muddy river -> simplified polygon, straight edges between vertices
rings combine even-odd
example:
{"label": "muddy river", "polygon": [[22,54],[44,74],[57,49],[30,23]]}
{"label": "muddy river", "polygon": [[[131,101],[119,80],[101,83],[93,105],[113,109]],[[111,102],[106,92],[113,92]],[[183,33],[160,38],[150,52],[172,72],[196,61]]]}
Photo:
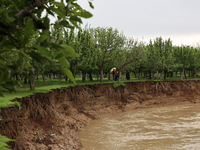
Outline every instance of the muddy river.
{"label": "muddy river", "polygon": [[200,150],[200,104],[181,104],[183,105],[169,106],[150,108],[140,109],[129,112],[122,113],[112,116],[98,120],[93,121],[90,125],[79,134],[79,137],[83,146],[82,150],[162,150],[190,150]]}

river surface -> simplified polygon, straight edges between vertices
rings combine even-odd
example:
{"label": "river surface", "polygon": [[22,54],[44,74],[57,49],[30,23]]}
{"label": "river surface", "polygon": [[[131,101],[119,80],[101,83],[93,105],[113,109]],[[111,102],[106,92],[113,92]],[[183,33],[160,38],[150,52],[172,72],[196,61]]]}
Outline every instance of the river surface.
{"label": "river surface", "polygon": [[112,116],[98,120],[93,121],[90,125],[79,134],[79,137],[83,146],[82,150],[200,150],[200,104],[181,104],[183,105],[169,106],[150,108],[140,109],[128,112],[117,114],[114,116]]}

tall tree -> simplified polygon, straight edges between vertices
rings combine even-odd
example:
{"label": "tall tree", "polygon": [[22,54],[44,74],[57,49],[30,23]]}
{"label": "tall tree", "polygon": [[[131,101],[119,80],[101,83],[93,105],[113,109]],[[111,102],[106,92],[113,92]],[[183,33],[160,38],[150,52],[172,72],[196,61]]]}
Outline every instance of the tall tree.
{"label": "tall tree", "polygon": [[155,48],[152,42],[152,41],[151,39],[149,43],[146,47],[146,53],[147,59],[146,63],[147,63],[146,67],[149,73],[149,77],[151,80],[151,76],[152,72],[154,72],[159,68],[155,67],[157,66],[156,53]]}
{"label": "tall tree", "polygon": [[79,54],[80,54],[78,65],[78,69],[82,71],[82,81],[85,81],[86,77],[86,73],[88,73],[91,81],[93,80],[92,76],[92,72],[96,71],[97,69],[96,63],[97,61],[96,49],[94,47],[94,43],[95,39],[93,37],[93,32],[90,28],[86,27],[81,31],[79,31],[79,35],[78,33],[79,38],[78,42],[80,43],[80,50]]}
{"label": "tall tree", "polygon": [[156,57],[155,57],[157,61],[156,65],[157,67],[157,73],[159,69],[161,72],[160,78],[162,81],[164,72],[167,72],[168,69],[172,67],[174,61],[172,55],[172,41],[169,39],[164,41],[161,37],[157,38],[156,39],[154,42],[154,44],[156,55]]}
{"label": "tall tree", "polygon": [[144,57],[144,48],[143,44],[133,40],[134,39],[128,39],[125,44],[125,45],[123,49],[119,49],[117,55],[116,62],[116,66],[118,70],[119,75],[118,80],[119,83],[121,79],[121,76],[122,72],[126,70],[127,69],[128,71],[128,65],[137,62],[135,61],[140,61],[140,58],[141,60],[143,55]]}
{"label": "tall tree", "polygon": [[95,47],[97,50],[97,56],[98,60],[97,64],[99,68],[100,72],[100,82],[103,82],[104,73],[103,75],[104,69],[104,65],[112,61],[112,59],[115,59],[117,55],[116,50],[121,47],[123,47],[125,38],[124,39],[124,35],[119,33],[120,32],[116,29],[110,28],[103,28],[97,27],[99,28],[94,29],[94,36],[96,40],[95,43]]}
{"label": "tall tree", "polygon": [[176,59],[176,63],[177,63],[179,70],[180,68],[181,76],[181,81],[183,78],[183,76],[185,72],[185,69],[189,67],[189,62],[188,64],[189,60],[189,55],[190,47],[188,46],[182,46],[178,47],[175,47],[174,50],[174,55]]}
{"label": "tall tree", "polygon": [[174,61],[175,61],[173,57],[173,49],[172,42],[169,38],[168,40],[165,40],[164,43],[164,61],[163,65],[164,73],[164,78],[165,80],[168,72],[169,71],[173,70],[174,66]]}
{"label": "tall tree", "polygon": [[156,53],[157,65],[156,63],[157,69],[157,78],[158,76],[158,72],[161,71],[161,81],[162,79],[162,78],[164,70],[164,43],[161,37],[157,38],[156,38],[154,42],[155,49]]}

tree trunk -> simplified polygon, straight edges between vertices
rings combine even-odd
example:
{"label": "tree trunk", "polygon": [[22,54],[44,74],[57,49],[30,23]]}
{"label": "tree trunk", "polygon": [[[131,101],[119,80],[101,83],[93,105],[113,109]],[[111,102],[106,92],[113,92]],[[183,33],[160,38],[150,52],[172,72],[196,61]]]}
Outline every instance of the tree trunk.
{"label": "tree trunk", "polygon": [[118,76],[118,83],[120,83],[121,79],[121,71],[119,69]]}
{"label": "tree trunk", "polygon": [[72,72],[74,79],[76,78],[76,74],[74,70],[72,70]]}
{"label": "tree trunk", "polygon": [[152,77],[151,73],[151,70],[149,70],[149,79],[152,79],[151,75]]}
{"label": "tree trunk", "polygon": [[58,74],[58,81],[61,82],[62,78],[62,73],[60,71]]}
{"label": "tree trunk", "polygon": [[[123,80],[124,80],[124,76],[122,75],[124,75],[122,71],[121,73],[121,77],[120,81]],[[117,75],[118,75],[119,78],[119,71]]]}
{"label": "tree trunk", "polygon": [[167,75],[167,77],[173,77],[173,72],[168,72]]}
{"label": "tree trunk", "polygon": [[140,79],[140,74],[141,74],[139,70],[138,77],[139,81]]}
{"label": "tree trunk", "polygon": [[93,81],[92,72],[89,72],[89,77],[90,81]]}
{"label": "tree trunk", "polygon": [[172,78],[174,73],[172,72],[171,72],[171,76]]}
{"label": "tree trunk", "polygon": [[23,80],[23,76],[21,74],[20,76],[20,80],[22,81]]}
{"label": "tree trunk", "polygon": [[160,80],[163,80],[163,76],[164,70],[162,70],[160,78]]}
{"label": "tree trunk", "polygon": [[167,74],[167,70],[165,68],[164,73],[164,78],[165,80],[168,75]]}
{"label": "tree trunk", "polygon": [[33,90],[31,91],[35,90],[35,84],[34,86],[35,80],[34,73],[32,72],[29,73],[29,79],[30,77],[29,82],[30,86],[30,90]]}
{"label": "tree trunk", "polygon": [[147,74],[145,70],[144,74],[144,78],[147,78]]}
{"label": "tree trunk", "polygon": [[193,78],[195,74],[194,70],[192,70],[191,75]]}
{"label": "tree trunk", "polygon": [[126,72],[126,80],[130,80],[130,72]]}
{"label": "tree trunk", "polygon": [[25,73],[24,80],[24,84],[27,84],[27,75]]}
{"label": "tree trunk", "polygon": [[183,69],[181,72],[181,80],[183,80],[184,68]]}
{"label": "tree trunk", "polygon": [[111,75],[109,71],[108,75],[108,79],[110,82],[111,78]]}
{"label": "tree trunk", "polygon": [[39,79],[39,75],[37,73],[36,78],[38,81]]}
{"label": "tree trunk", "polygon": [[184,71],[185,79],[187,79],[187,74],[186,70]]}
{"label": "tree trunk", "polygon": [[103,67],[101,67],[100,70],[100,82],[103,82],[103,78],[104,76],[103,71]]}
{"label": "tree trunk", "polygon": [[107,77],[107,73],[105,73],[104,76],[105,79]]}
{"label": "tree trunk", "polygon": [[82,72],[80,72],[80,78],[82,78]]}
{"label": "tree trunk", "polygon": [[157,80],[159,77],[158,78],[159,74],[158,69],[157,71],[156,76]]}
{"label": "tree trunk", "polygon": [[42,79],[44,83],[45,81],[45,76],[46,75],[42,74]]}
{"label": "tree trunk", "polygon": [[85,82],[86,78],[86,72],[84,71],[82,71],[82,82]]}
{"label": "tree trunk", "polygon": [[137,77],[137,76],[134,70],[133,73],[135,77],[136,79]]}
{"label": "tree trunk", "polygon": [[18,74],[15,75],[17,82],[19,80],[18,75]]}
{"label": "tree trunk", "polygon": [[49,77],[51,81],[52,79],[52,74],[49,74]]}
{"label": "tree trunk", "polygon": [[96,74],[96,79],[99,80],[99,73]]}
{"label": "tree trunk", "polygon": [[65,74],[64,77],[65,81],[68,81],[68,78]]}

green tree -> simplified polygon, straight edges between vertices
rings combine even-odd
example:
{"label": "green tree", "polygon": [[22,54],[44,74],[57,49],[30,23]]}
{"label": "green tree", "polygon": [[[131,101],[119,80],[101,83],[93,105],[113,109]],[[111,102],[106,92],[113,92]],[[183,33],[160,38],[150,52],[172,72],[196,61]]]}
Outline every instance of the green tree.
{"label": "green tree", "polygon": [[196,48],[190,47],[189,55],[188,57],[188,61],[189,65],[187,69],[189,73],[189,76],[194,76],[194,75],[198,70],[199,72],[199,65],[200,67],[199,63],[200,64],[199,56],[200,58],[200,52],[198,48]]}
{"label": "green tree", "polygon": [[78,66],[77,64],[78,70],[80,70],[82,73],[82,81],[84,82],[86,78],[86,73],[88,73],[91,81],[93,80],[92,73],[97,70],[97,65],[96,67],[97,60],[96,49],[94,47],[94,43],[95,39],[93,37],[93,32],[90,28],[86,27],[83,30],[79,31],[78,36],[78,42],[80,43],[79,50],[80,50],[79,52],[80,56],[78,62]]}
{"label": "green tree", "polygon": [[155,48],[152,42],[152,41],[151,39],[149,43],[146,47],[146,54],[147,58],[146,63],[147,64],[146,67],[149,73],[149,77],[151,80],[151,76],[152,72],[154,73],[158,68],[156,67],[157,65],[156,66],[157,62],[156,53]]}
{"label": "green tree", "polygon": [[169,39],[164,41],[160,36],[158,39],[157,37],[155,41],[154,42],[155,54],[156,54],[154,58],[156,59],[156,63],[154,60],[156,66],[158,67],[156,67],[157,73],[157,78],[158,76],[158,72],[160,69],[161,73],[160,77],[161,81],[163,79],[163,75],[165,72],[165,77],[166,79],[166,74],[169,69],[170,71],[170,67],[171,69],[174,63],[174,61],[172,53],[172,49],[173,49],[172,45],[172,41]]}
{"label": "green tree", "polygon": [[[164,43],[164,60],[163,64],[164,74],[164,78],[165,80],[168,72],[173,70],[174,66],[174,62],[175,60],[173,56],[173,49],[172,42],[169,38],[168,40],[165,40]],[[161,79],[162,81],[162,76]]]}
{"label": "green tree", "polygon": [[[1,55],[9,55],[15,52],[17,52],[23,63],[24,59],[24,55],[28,55],[32,58],[39,62],[44,57],[50,61],[56,60],[64,66],[59,69],[66,73],[73,81],[70,71],[66,68],[69,68],[68,64],[64,58],[65,57],[71,57],[76,56],[72,48],[66,45],[61,45],[57,44],[49,39],[50,31],[50,23],[49,16],[57,16],[58,20],[54,24],[55,28],[64,27],[70,28],[79,27],[78,23],[82,23],[81,18],[89,18],[92,16],[89,12],[85,10],[74,0],[67,0],[65,4],[62,0],[61,2],[41,0],[34,1],[34,0],[25,1],[21,0],[12,1],[10,0],[7,1],[3,0],[0,7],[0,15],[1,19],[0,24],[0,34]],[[6,70],[1,74],[10,74],[9,67],[6,60],[2,58],[1,65],[1,70]],[[29,43],[31,37],[35,31],[39,33],[35,43],[30,47]],[[56,55],[52,55],[51,50],[56,50]],[[1,82],[1,84],[7,85],[6,79],[2,79],[5,83]],[[17,67],[21,67],[18,63]],[[90,6],[92,7],[91,1]],[[41,14],[44,13],[44,15]]]}
{"label": "green tree", "polygon": [[[179,47],[174,47],[174,55],[176,60],[175,63],[177,63],[178,69],[180,69],[181,75],[181,81],[183,78],[184,73],[185,75],[185,69],[189,67],[189,57],[190,47],[188,46],[183,46]],[[185,77],[186,79],[186,74]]]}
{"label": "green tree", "polygon": [[117,55],[116,50],[124,45],[124,35],[120,34],[118,30],[117,29],[109,28],[103,28],[97,27],[99,28],[94,29],[94,38],[96,39],[95,43],[95,47],[97,50],[96,49],[97,55],[97,60],[98,60],[97,64],[99,68],[100,72],[100,82],[103,82],[104,72],[103,74],[104,69],[104,65],[107,63],[112,62],[112,60],[116,58]]}
{"label": "green tree", "polygon": [[164,43],[161,37],[157,38],[154,40],[154,44],[156,55],[157,64],[156,62],[157,69],[156,67],[157,71],[157,79],[158,77],[158,72],[161,71],[161,81],[162,79],[162,78],[164,70]]}
{"label": "green tree", "polygon": [[[72,28],[76,27],[80,28],[78,24],[82,22],[81,18],[88,18],[92,17],[92,14],[85,10],[78,4],[76,0],[69,0],[57,2],[56,0],[46,1],[48,0],[2,0],[0,7],[0,72],[0,85],[1,85],[10,89],[15,90],[16,85],[16,81],[11,78],[12,67],[8,63],[9,59],[7,58],[10,57],[11,58],[13,54],[17,55],[20,61],[18,64],[14,64],[16,69],[23,68],[23,66],[26,56],[27,55],[39,62],[44,58],[51,62],[57,61],[61,64],[60,71],[64,72],[73,82],[74,80],[72,74],[69,69],[69,64],[67,61],[66,57],[72,57],[77,56],[74,50],[69,46],[64,44],[62,45],[57,44],[49,39],[50,33],[50,16],[57,17],[57,21],[52,24],[57,28],[63,27],[68,28]],[[32,35],[37,32],[40,33],[35,42],[30,48],[29,43]],[[15,104],[11,102],[0,102],[0,108]],[[2,136],[0,139],[0,147],[7,148],[2,143]],[[52,50],[56,50],[56,54],[52,55]],[[92,2],[89,2],[90,6],[93,8]],[[7,57],[3,57],[6,55]]]}
{"label": "green tree", "polygon": [[123,49],[119,49],[117,53],[116,63],[116,67],[117,67],[119,73],[118,82],[120,82],[121,78],[122,71],[123,73],[125,70],[129,70],[128,65],[130,68],[130,64],[135,64],[137,60],[138,61],[141,61],[139,60],[143,58],[141,57],[144,56],[144,48],[143,44],[133,40],[134,39],[128,39],[125,44],[124,48]]}

